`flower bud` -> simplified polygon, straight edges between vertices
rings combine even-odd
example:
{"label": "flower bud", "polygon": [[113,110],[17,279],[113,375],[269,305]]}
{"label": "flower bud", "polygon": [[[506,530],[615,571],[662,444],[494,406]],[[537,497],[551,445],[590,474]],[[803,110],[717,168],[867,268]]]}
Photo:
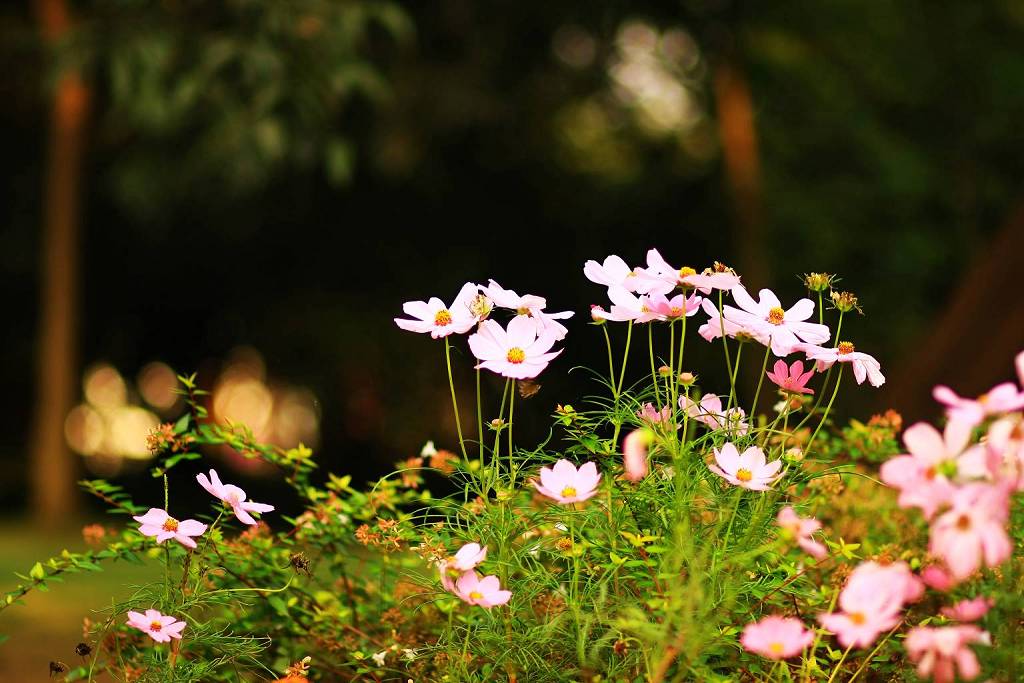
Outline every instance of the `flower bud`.
{"label": "flower bud", "polygon": [[817,273],[813,272],[804,275],[804,283],[807,289],[811,291],[818,292],[824,291],[830,289],[835,276],[827,273]]}
{"label": "flower bud", "polygon": [[845,291],[842,292],[832,291],[830,295],[833,305],[836,309],[844,313],[855,310],[859,313],[864,313],[859,306],[857,297],[853,293]]}
{"label": "flower bud", "polygon": [[672,368],[666,365],[663,365],[658,368],[657,372],[658,372],[659,376],[666,377],[670,376],[672,373]]}
{"label": "flower bud", "polygon": [[490,425],[491,429],[497,431],[501,429],[505,426],[505,421],[500,418],[496,418],[490,421]]}
{"label": "flower bud", "polygon": [[693,373],[689,372],[683,372],[679,374],[678,380],[679,384],[685,387],[689,387],[695,383],[697,379],[697,375]]}
{"label": "flower bud", "polygon": [[603,324],[607,321],[603,316],[605,313],[604,309],[599,305],[591,305],[591,315],[592,321],[596,324]]}

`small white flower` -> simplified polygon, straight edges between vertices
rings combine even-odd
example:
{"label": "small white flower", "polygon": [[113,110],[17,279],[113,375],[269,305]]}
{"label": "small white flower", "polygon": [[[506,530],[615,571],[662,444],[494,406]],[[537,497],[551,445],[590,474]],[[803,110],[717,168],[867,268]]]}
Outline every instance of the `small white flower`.
{"label": "small white flower", "polygon": [[388,650],[384,650],[379,652],[372,655],[372,658],[378,666],[384,666]]}
{"label": "small white flower", "polygon": [[427,441],[421,450],[420,455],[422,457],[432,457],[437,454],[437,450],[433,441]]}

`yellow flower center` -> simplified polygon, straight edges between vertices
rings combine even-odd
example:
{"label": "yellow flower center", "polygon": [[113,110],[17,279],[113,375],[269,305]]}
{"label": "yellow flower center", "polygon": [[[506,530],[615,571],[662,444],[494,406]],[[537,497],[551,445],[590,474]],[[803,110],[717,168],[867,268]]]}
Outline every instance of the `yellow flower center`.
{"label": "yellow flower center", "polygon": [[525,353],[523,349],[518,347],[512,347],[507,353],[507,361],[514,364],[522,363],[525,359]]}
{"label": "yellow flower center", "polygon": [[649,308],[646,304],[642,304],[641,307],[641,313],[650,313],[650,309]]}
{"label": "yellow flower center", "polygon": [[561,492],[561,496],[565,498],[576,497],[578,491],[574,487],[566,486]]}
{"label": "yellow flower center", "polygon": [[978,403],[985,405],[989,400],[989,396],[988,393],[980,395],[977,399]]}
{"label": "yellow flower center", "polygon": [[843,341],[838,344],[837,349],[838,354],[843,355],[855,352],[855,347],[853,343],[847,341]]}
{"label": "yellow flower center", "polygon": [[962,514],[958,519],[956,525],[957,529],[962,531],[966,531],[971,528],[971,521],[968,515]]}
{"label": "yellow flower center", "polygon": [[452,317],[450,313],[447,309],[440,309],[435,315],[434,321],[435,325],[440,326],[446,326],[452,323]]}
{"label": "yellow flower center", "polygon": [[679,278],[682,279],[696,274],[696,270],[687,266],[685,266],[679,269]]}
{"label": "yellow flower center", "polygon": [[768,322],[774,325],[781,325],[784,320],[785,311],[780,307],[773,307],[769,312],[767,318]]}
{"label": "yellow flower center", "polygon": [[852,623],[856,625],[863,625],[866,621],[864,614],[860,612],[855,612],[850,614],[849,613],[849,618]]}
{"label": "yellow flower center", "polygon": [[472,591],[469,593],[469,597],[474,600],[479,600],[483,598],[483,594],[478,591]]}
{"label": "yellow flower center", "polygon": [[769,651],[774,654],[778,655],[782,653],[784,648],[782,644],[778,642],[774,642],[769,645]]}
{"label": "yellow flower center", "polygon": [[752,473],[749,469],[741,468],[736,472],[736,478],[741,481],[745,482],[749,482],[752,478]]}
{"label": "yellow flower center", "polygon": [[153,621],[150,625],[150,630],[155,631],[161,631],[162,627],[161,623],[157,621]]}
{"label": "yellow flower center", "polygon": [[176,519],[169,517],[165,521],[162,526],[163,530],[173,532],[178,529],[179,523]]}
{"label": "yellow flower center", "polygon": [[520,307],[516,309],[517,316],[518,315],[527,315],[527,316],[531,315],[531,312],[529,308],[525,307]]}
{"label": "yellow flower center", "polygon": [[683,313],[683,309],[679,307],[670,307],[670,315],[673,317],[681,317]]}

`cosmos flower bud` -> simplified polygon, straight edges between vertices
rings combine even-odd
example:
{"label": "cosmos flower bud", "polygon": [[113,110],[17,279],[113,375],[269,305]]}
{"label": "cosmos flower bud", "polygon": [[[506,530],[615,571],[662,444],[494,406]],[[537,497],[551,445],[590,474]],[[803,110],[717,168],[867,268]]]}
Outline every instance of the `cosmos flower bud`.
{"label": "cosmos flower bud", "polygon": [[496,418],[490,421],[490,428],[496,431],[499,430],[505,426],[505,421],[500,418]]}
{"label": "cosmos flower bud", "polygon": [[658,368],[658,372],[659,376],[666,377],[670,376],[672,373],[672,368],[666,365],[663,365]]}
{"label": "cosmos flower bud", "polygon": [[835,276],[827,273],[817,273],[813,272],[804,275],[804,283],[807,289],[811,291],[818,292],[824,291],[830,289]]}
{"label": "cosmos flower bud", "polygon": [[602,314],[606,313],[600,305],[591,305],[591,316],[594,323],[599,325],[605,323],[606,321]]}
{"label": "cosmos flower bud", "polygon": [[678,378],[679,384],[685,387],[689,387],[695,383],[697,379],[697,375],[693,373],[689,372],[681,372]]}
{"label": "cosmos flower bud", "polygon": [[858,304],[858,299],[853,293],[846,291],[840,292],[832,291],[830,295],[833,305],[836,309],[844,313],[855,310],[859,313],[863,313]]}

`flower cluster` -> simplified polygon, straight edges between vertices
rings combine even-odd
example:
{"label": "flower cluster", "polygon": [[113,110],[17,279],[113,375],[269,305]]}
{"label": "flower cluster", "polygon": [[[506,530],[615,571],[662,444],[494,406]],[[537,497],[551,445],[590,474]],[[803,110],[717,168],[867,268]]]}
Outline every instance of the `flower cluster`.
{"label": "flower cluster", "polygon": [[455,555],[438,562],[438,567],[441,583],[445,590],[455,595],[468,604],[489,608],[502,605],[508,602],[512,595],[510,591],[501,589],[499,577],[493,575],[481,576],[474,569],[486,559],[487,549],[476,543],[469,543],[460,548]]}

